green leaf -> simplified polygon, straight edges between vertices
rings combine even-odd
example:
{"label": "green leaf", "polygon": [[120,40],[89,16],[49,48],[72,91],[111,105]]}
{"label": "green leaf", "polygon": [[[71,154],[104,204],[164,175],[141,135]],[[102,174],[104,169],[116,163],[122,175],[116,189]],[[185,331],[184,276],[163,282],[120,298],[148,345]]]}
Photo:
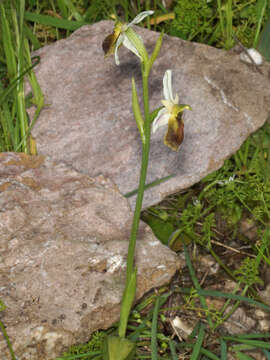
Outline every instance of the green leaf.
{"label": "green leaf", "polygon": [[143,144],[145,144],[146,138],[145,140],[144,121],[141,114],[136,87],[134,78],[132,76],[132,106],[134,115],[137,125],[138,129],[140,133]]}
{"label": "green leaf", "polygon": [[87,22],[81,21],[71,21],[69,20],[61,19],[46,15],[37,14],[29,12],[25,12],[24,16],[25,20],[39,23],[45,25],[52,26],[58,28],[74,31],[84,25],[88,24]]}
{"label": "green leaf", "polygon": [[181,230],[183,229],[178,229],[172,233],[171,234],[168,241],[168,246],[174,251],[178,251],[182,250],[184,244],[187,245],[192,241],[190,237]]}
{"label": "green leaf", "polygon": [[164,32],[162,32],[157,41],[153,52],[147,65],[147,67],[148,73],[149,73],[153,65],[153,64],[157,57],[160,51],[162,44]]}
{"label": "green leaf", "polygon": [[130,277],[130,279],[125,289],[122,300],[120,316],[119,327],[118,331],[120,338],[124,338],[126,333],[126,329],[130,312],[133,302],[135,298],[136,290],[136,281],[137,269],[134,269]]}
{"label": "green leaf", "polygon": [[172,223],[163,221],[160,218],[147,213],[144,213],[142,216],[143,221],[145,221],[151,228],[156,237],[165,245],[168,245],[170,236],[174,231],[174,226]]}
{"label": "green leaf", "polygon": [[136,350],[136,344],[129,340],[128,339],[115,336],[109,336],[105,338],[103,346],[103,360],[130,360],[134,358]]}

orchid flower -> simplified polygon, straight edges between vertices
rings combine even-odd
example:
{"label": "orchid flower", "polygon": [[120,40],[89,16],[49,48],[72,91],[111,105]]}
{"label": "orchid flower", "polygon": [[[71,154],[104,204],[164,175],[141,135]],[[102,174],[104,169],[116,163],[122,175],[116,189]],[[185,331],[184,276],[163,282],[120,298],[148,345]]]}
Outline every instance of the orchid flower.
{"label": "orchid flower", "polygon": [[152,133],[155,133],[157,129],[163,126],[168,125],[167,133],[164,138],[164,144],[171,148],[173,151],[178,151],[181,144],[184,138],[184,122],[182,116],[184,109],[192,110],[190,106],[185,104],[178,104],[178,95],[173,96],[172,87],[172,71],[168,69],[165,73],[163,80],[163,92],[165,99],[160,101],[164,106],[158,113],[152,124]]}
{"label": "orchid flower", "polygon": [[132,32],[131,26],[139,23],[146,17],[153,14],[155,11],[144,11],[139,14],[128,24],[117,21],[114,28],[114,32],[105,38],[102,45],[105,56],[106,57],[114,53],[116,66],[120,64],[118,53],[118,49],[122,44],[131,51],[143,61],[147,54],[143,45],[143,42],[140,36],[133,31]]}

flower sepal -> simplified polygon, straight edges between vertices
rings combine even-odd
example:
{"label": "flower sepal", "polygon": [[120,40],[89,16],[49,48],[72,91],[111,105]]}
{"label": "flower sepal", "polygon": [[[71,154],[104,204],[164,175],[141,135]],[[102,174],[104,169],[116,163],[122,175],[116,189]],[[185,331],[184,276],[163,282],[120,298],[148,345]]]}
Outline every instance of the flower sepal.
{"label": "flower sepal", "polygon": [[150,115],[150,123],[152,123],[155,119],[157,116],[159,112],[163,107],[161,107],[163,106],[159,107],[151,112]]}
{"label": "flower sepal", "polygon": [[138,57],[145,65],[148,60],[148,55],[141,38],[130,26],[137,24],[142,21],[146,17],[151,15],[155,12],[151,10],[148,11],[144,11],[139,14],[128,24],[117,21],[115,24],[113,33],[107,36],[104,40],[102,44],[103,50],[106,57],[114,53],[116,66],[120,64],[118,53],[118,49],[122,44],[126,47],[131,51]]}

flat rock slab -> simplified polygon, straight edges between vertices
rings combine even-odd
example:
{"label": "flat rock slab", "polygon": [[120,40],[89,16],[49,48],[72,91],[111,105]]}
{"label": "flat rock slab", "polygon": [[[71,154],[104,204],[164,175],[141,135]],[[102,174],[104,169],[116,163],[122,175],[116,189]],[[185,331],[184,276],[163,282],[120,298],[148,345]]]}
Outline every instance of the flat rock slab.
{"label": "flat rock slab", "polygon": [[[132,112],[131,101],[131,76],[135,77],[137,88],[141,89],[139,60],[123,46],[119,51],[121,65],[116,67],[113,57],[104,60],[102,49],[102,40],[113,30],[113,21],[102,21],[94,25],[82,27],[68,38],[40,49],[37,53],[41,58],[41,62],[36,71],[47,105],[34,128],[39,154],[45,154],[71,165],[76,169],[92,176],[102,174],[108,177],[119,186],[120,191],[124,194],[137,188],[138,184],[141,154],[140,138]],[[262,75],[250,65],[240,61],[239,54],[234,51],[224,51],[202,44],[188,42],[174,37],[164,36],[162,48],[151,74],[150,86],[151,110],[161,106],[160,101],[163,97],[162,88],[162,80],[166,69],[172,69],[174,93],[179,95],[180,102],[191,105],[193,111],[186,111],[185,138],[179,152],[173,152],[163,144],[162,140],[166,129],[161,129],[152,139],[147,183],[174,174],[173,178],[147,191],[145,195],[144,207],[157,203],[167,195],[188,187],[199,181],[204,176],[222,166],[224,160],[237,150],[250,133],[261,127],[269,115],[270,107],[270,67],[268,63],[260,67]],[[152,51],[159,33],[140,28],[135,28],[144,39],[147,50]],[[129,202],[134,205],[135,195]]]}
{"label": "flat rock slab", "polygon": [[[0,298],[7,307],[0,315],[14,348],[17,358],[21,360],[50,360],[58,356],[71,344],[87,341],[93,331],[111,326],[119,317],[120,303],[125,281],[126,258],[132,213],[128,203],[111,181],[103,177],[91,178],[62,163],[56,163],[42,156],[32,157],[24,154],[0,153]],[[181,264],[176,254],[156,240],[149,228],[142,224],[137,245],[136,260],[138,271],[137,299],[152,288],[167,284]],[[0,340],[0,359],[9,359],[5,341],[1,335]]]}

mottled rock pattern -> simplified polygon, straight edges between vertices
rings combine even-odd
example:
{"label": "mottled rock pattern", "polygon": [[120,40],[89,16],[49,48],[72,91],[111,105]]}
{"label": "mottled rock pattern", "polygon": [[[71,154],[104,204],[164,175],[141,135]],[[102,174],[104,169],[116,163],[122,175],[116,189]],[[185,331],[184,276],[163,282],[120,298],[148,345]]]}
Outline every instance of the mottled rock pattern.
{"label": "mottled rock pattern", "polygon": [[[132,213],[127,201],[112,182],[102,176],[93,178],[78,172],[62,163],[57,163],[41,156],[33,157],[24,154],[0,153],[0,298],[7,307],[0,315],[12,342],[17,357],[21,360],[50,360],[60,355],[64,348],[72,344],[86,341],[94,330],[108,327],[118,319],[121,297],[124,288],[126,258]],[[138,279],[137,298],[141,297],[144,293],[169,281],[180,265],[180,261],[175,254],[156,240],[149,228],[142,226],[140,230],[136,256],[138,268]],[[5,342],[0,335],[0,359],[9,359]]]}
{"label": "mottled rock pattern", "polygon": [[[131,101],[131,76],[135,77],[137,88],[141,90],[140,73],[140,65],[138,59],[123,47],[119,51],[121,66],[116,66],[112,57],[104,61],[101,44],[105,36],[112,32],[113,22],[103,21],[93,25],[83,27],[66,39],[40,49],[37,53],[42,59],[36,71],[38,79],[45,95],[45,102],[49,105],[43,111],[34,129],[39,153],[52,156],[56,160],[62,160],[76,169],[92,176],[103,174],[116,183],[123,194],[137,188],[139,174],[141,150],[140,138],[132,112]],[[250,65],[242,62],[237,52],[220,50],[203,44],[192,43],[164,35],[164,40],[160,54],[152,70],[150,85],[151,109],[158,107],[162,98],[162,79],[166,69],[172,68],[174,92],[178,94],[181,103],[191,104],[193,111],[186,111],[185,138],[179,153],[175,153],[164,145],[162,139],[166,128],[161,129],[152,139],[148,177],[148,182],[170,175],[175,174],[174,178],[146,191],[144,206],[148,206],[156,203],[169,194],[190,186],[209,173],[221,167],[225,159],[237,150],[248,135],[264,124],[269,114],[270,108],[269,63],[261,66],[262,75]],[[159,34],[142,28],[136,28],[144,40],[148,50],[152,51]],[[129,199],[133,206],[136,197]]]}

